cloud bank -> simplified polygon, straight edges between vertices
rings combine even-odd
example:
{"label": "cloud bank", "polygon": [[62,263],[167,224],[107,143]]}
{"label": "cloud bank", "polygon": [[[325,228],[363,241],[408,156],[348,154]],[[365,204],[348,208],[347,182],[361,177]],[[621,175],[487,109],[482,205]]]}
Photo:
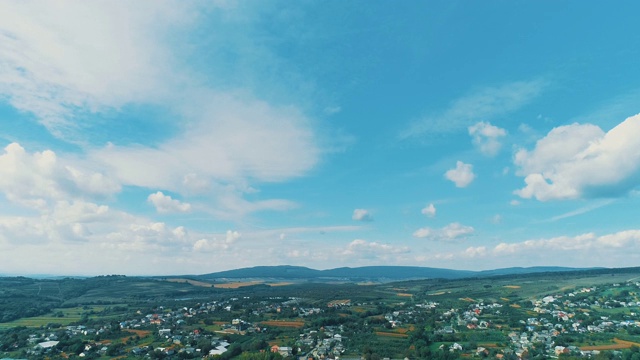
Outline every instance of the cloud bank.
{"label": "cloud bank", "polygon": [[640,114],[628,118],[606,133],[596,125],[576,123],[552,129],[546,136],[538,141],[532,150],[521,149],[515,154],[514,163],[518,166],[517,175],[524,177],[526,186],[514,192],[519,196],[527,199],[534,198],[541,201],[623,196],[640,184]]}

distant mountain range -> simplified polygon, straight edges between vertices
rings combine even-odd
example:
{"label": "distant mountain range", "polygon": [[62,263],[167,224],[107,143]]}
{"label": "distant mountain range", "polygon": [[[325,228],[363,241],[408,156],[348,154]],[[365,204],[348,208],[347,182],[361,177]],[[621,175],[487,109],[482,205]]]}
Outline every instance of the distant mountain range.
{"label": "distant mountain range", "polygon": [[558,272],[590,270],[595,268],[547,267],[515,267],[491,270],[477,271],[445,269],[439,268],[407,266],[371,266],[350,268],[345,267],[323,270],[319,270],[298,266],[283,265],[279,266],[260,266],[224,271],[196,276],[204,280],[241,279],[271,279],[321,281],[319,280],[378,281],[391,281],[421,279],[457,279],[475,277],[481,277],[549,272]]}

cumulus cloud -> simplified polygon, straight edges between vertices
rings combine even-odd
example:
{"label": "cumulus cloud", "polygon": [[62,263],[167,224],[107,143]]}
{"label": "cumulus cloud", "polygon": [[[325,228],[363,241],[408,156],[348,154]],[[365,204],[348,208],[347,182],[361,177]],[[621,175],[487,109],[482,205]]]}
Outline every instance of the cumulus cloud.
{"label": "cumulus cloud", "polygon": [[431,203],[429,204],[421,210],[421,213],[429,217],[435,217],[436,213],[436,208],[433,203]]}
{"label": "cumulus cloud", "polygon": [[482,246],[478,246],[480,247],[469,247],[463,252],[463,256],[471,258],[478,257],[482,257],[486,255],[487,251],[486,247]]}
{"label": "cumulus cloud", "polygon": [[[25,243],[38,244],[46,248],[65,249],[74,249],[79,246],[68,242],[80,242],[90,244],[96,249],[106,248],[116,251],[134,251],[156,250],[160,251],[178,246],[187,240],[185,229],[181,227],[172,228],[163,223],[154,222],[119,211],[113,210],[106,206],[80,200],[72,201],[60,200],[37,216],[26,216],[0,217],[0,244],[3,240],[7,243]],[[33,256],[43,256],[36,251]]]}
{"label": "cumulus cloud", "polygon": [[502,145],[499,138],[506,136],[506,130],[492,125],[487,122],[479,122],[467,128],[470,136],[472,137],[473,144],[479,149],[481,153],[487,156],[496,156],[500,150]]}
{"label": "cumulus cloud", "polygon": [[193,249],[196,251],[203,251],[205,252],[219,250],[226,250],[239,239],[241,238],[240,232],[228,230],[222,240],[215,236],[207,238],[202,238],[196,241],[193,245]]}
{"label": "cumulus cloud", "polygon": [[172,196],[166,195],[160,191],[149,195],[147,201],[153,204],[156,209],[159,213],[187,212],[191,211],[191,204],[182,202],[178,200],[172,199]]}
{"label": "cumulus cloud", "polygon": [[360,239],[355,239],[342,251],[342,255],[356,255],[364,257],[379,256],[393,254],[407,253],[411,250],[405,246],[396,246],[375,242],[370,242]]}
{"label": "cumulus cloud", "polygon": [[[54,136],[80,144],[89,152],[80,160],[99,166],[100,171],[88,172],[74,164],[68,170],[77,186],[87,192],[103,191],[110,195],[122,185],[166,190],[182,195],[219,195],[220,187],[246,185],[250,182],[276,182],[304,175],[316,165],[322,153],[312,122],[294,105],[276,106],[259,99],[246,89],[225,90],[204,86],[199,72],[184,64],[179,47],[187,30],[201,25],[198,5],[191,3],[153,2],[142,1],[114,7],[105,2],[54,5],[7,1],[0,5],[0,96],[17,109],[32,113]],[[180,122],[174,132],[148,143],[95,145],[87,134],[103,133],[101,127],[112,126],[101,118],[102,113],[117,113],[130,104],[148,105],[170,113]],[[232,204],[247,210],[236,212],[239,216],[257,210],[291,208],[291,203],[279,200],[269,200],[256,204],[239,201]],[[212,6],[215,11],[228,11],[224,7],[217,3]],[[235,191],[236,198],[243,196],[244,191]],[[213,50],[221,44],[215,42],[210,44]],[[251,47],[251,42],[237,46]],[[102,186],[115,179],[116,183]]]}
{"label": "cumulus cloud", "polygon": [[522,198],[535,198],[540,201],[601,197],[614,197],[624,195],[640,184],[640,114],[627,119],[606,133],[596,125],[576,123],[552,129],[544,138],[538,140],[534,149],[530,151],[522,149],[516,153],[514,162],[518,167],[517,175],[524,176],[525,187],[514,192]]}
{"label": "cumulus cloud", "polygon": [[473,165],[464,163],[461,161],[456,161],[456,168],[448,170],[445,174],[445,177],[449,180],[455,183],[456,187],[462,188],[466,187],[473,182],[475,178],[475,174],[473,172]]}
{"label": "cumulus cloud", "polygon": [[518,243],[499,243],[493,250],[494,253],[499,255],[520,253],[532,251],[532,252],[549,251],[571,251],[600,250],[620,248],[634,248],[640,245],[640,230],[624,230],[616,233],[598,236],[594,233],[587,233],[574,236],[561,236],[547,239],[529,240]]}
{"label": "cumulus cloud", "polygon": [[110,195],[120,191],[120,186],[117,182],[103,174],[86,169],[81,169],[77,166],[71,166],[68,160],[59,158],[52,150],[30,153],[17,143],[12,143],[4,148],[4,153],[0,154],[0,189],[10,201],[34,208],[41,209],[49,204],[50,200],[59,200],[71,198],[96,197]]}
{"label": "cumulus cloud", "polygon": [[358,221],[371,221],[373,220],[372,216],[368,210],[364,209],[355,209],[353,212],[352,219]]}
{"label": "cumulus cloud", "polygon": [[417,230],[413,233],[413,236],[419,238],[425,238],[431,240],[436,240],[449,241],[461,238],[464,238],[474,233],[474,228],[470,226],[466,226],[456,222],[449,224],[442,228],[436,229],[428,227],[424,227]]}

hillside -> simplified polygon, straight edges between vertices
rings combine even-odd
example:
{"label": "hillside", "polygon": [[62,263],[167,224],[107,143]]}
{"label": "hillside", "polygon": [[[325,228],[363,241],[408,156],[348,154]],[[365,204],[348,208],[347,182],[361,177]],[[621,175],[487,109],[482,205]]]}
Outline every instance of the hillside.
{"label": "hillside", "polygon": [[417,279],[457,279],[473,277],[484,277],[500,275],[528,274],[533,273],[558,272],[588,270],[568,267],[518,267],[480,271],[458,270],[426,267],[404,266],[385,266],[345,267],[322,270],[318,270],[305,267],[285,265],[278,266],[261,266],[224,271],[200,275],[196,277],[204,280],[227,279],[272,279],[295,280],[323,280],[332,279],[336,280],[359,281],[369,280],[374,281],[391,281]]}

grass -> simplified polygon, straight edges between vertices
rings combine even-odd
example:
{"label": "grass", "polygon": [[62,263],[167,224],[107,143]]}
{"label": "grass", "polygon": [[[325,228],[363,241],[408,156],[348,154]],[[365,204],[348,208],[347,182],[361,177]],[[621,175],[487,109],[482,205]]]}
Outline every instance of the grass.
{"label": "grass", "polygon": [[[59,308],[55,309],[50,313],[40,316],[35,317],[23,318],[9,322],[4,323],[0,323],[0,330],[19,326],[30,327],[38,327],[45,326],[52,323],[60,324],[64,326],[81,320],[82,315],[91,311],[96,312],[104,311],[105,306],[90,306],[86,308],[81,307],[65,308]],[[62,311],[63,317],[59,317],[54,314]],[[91,315],[92,317],[96,317],[96,315]]]}
{"label": "grass", "polygon": [[406,334],[399,333],[393,332],[389,332],[377,331],[374,333],[378,336],[384,337],[401,338],[406,338],[409,336]]}

